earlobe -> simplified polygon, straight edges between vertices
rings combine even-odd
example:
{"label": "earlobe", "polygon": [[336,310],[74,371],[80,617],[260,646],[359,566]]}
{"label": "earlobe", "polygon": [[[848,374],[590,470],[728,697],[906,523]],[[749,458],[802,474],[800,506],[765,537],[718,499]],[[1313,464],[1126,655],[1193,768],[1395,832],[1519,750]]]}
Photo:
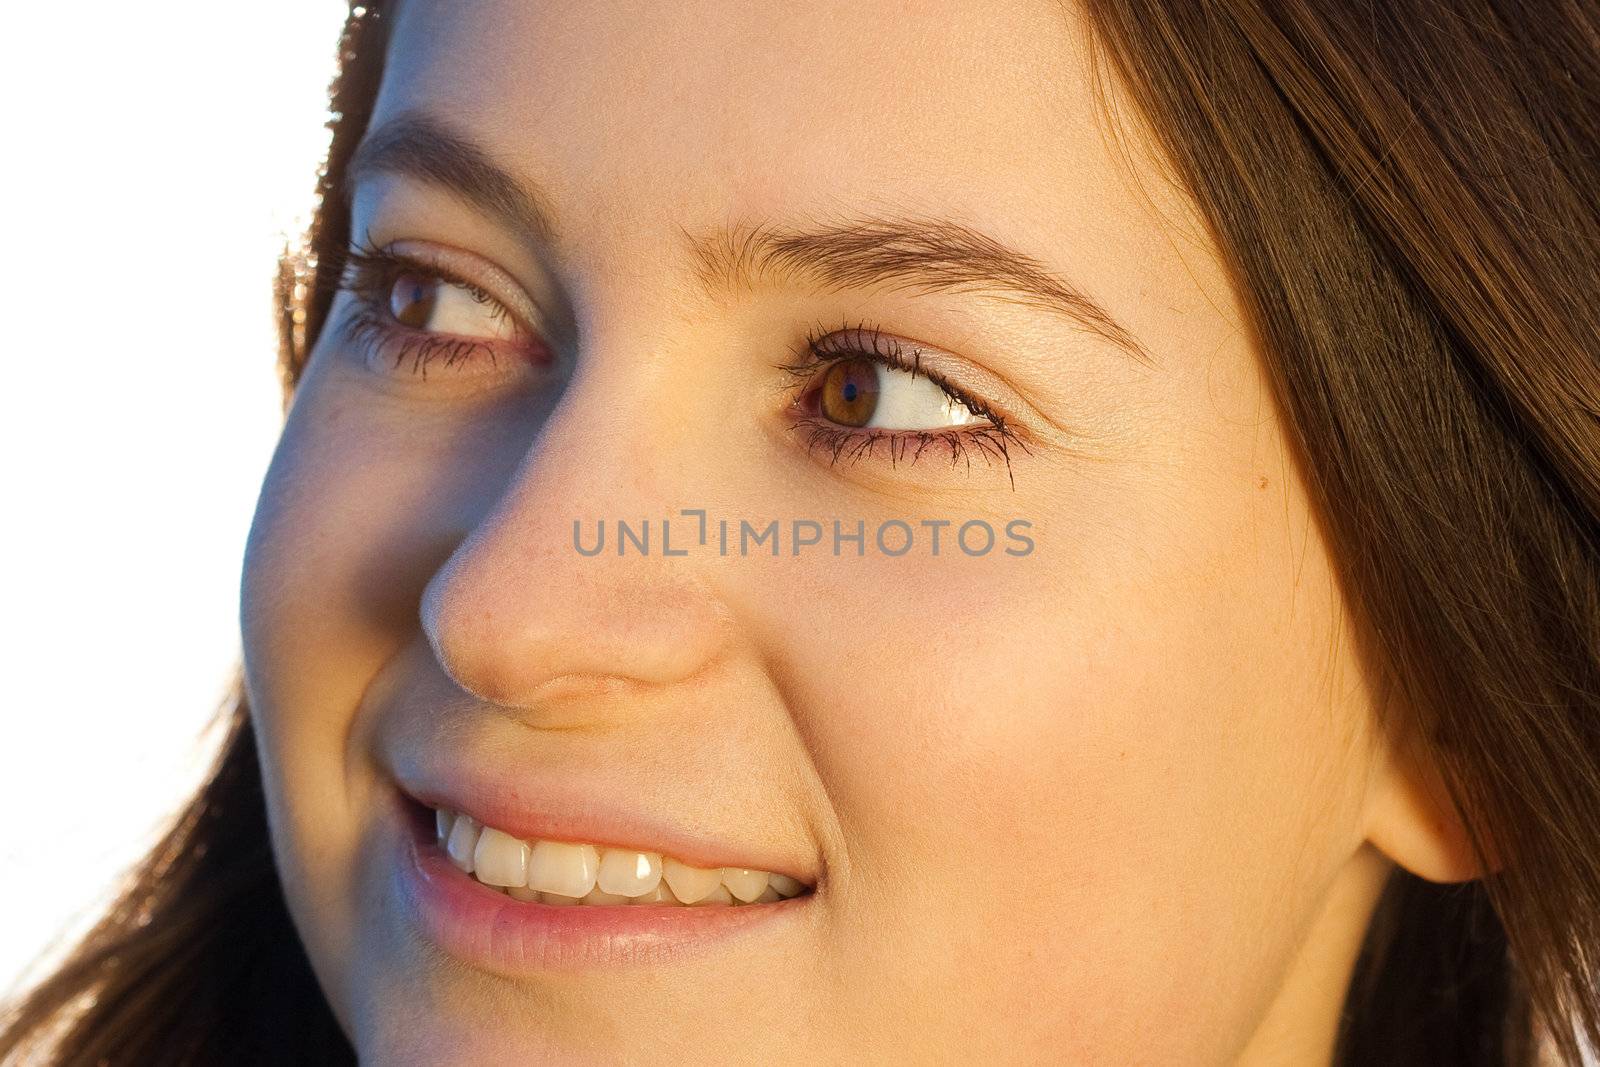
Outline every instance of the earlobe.
{"label": "earlobe", "polygon": [[1435,766],[1416,744],[1397,742],[1388,746],[1372,781],[1368,804],[1367,839],[1382,853],[1414,875],[1436,883],[1464,882],[1484,877],[1484,872],[1475,856],[1469,834]]}

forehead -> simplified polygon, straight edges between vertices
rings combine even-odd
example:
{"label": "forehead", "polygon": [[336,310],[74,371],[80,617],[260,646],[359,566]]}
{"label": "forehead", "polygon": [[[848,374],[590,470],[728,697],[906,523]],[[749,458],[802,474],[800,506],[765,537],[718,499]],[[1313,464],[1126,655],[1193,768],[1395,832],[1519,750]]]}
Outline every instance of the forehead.
{"label": "forehead", "polygon": [[802,2],[791,0],[610,0],[549,5],[516,0],[431,1],[401,6],[376,118],[418,107],[455,119],[495,154],[547,189],[568,213],[602,201],[611,215],[640,198],[672,198],[682,205],[847,212],[889,192],[897,201],[973,217],[1076,216],[1080,223],[1098,204],[1086,177],[1110,163],[1089,90],[1088,67],[1076,18],[1053,0],[947,0],[938,3]]}
{"label": "forehead", "polygon": [[919,0],[913,3],[764,0],[586,0],[542,5],[522,0],[432,0],[401,4],[395,52],[413,88],[468,108],[498,99],[513,85],[536,107],[561,107],[610,116],[618,133],[648,133],[658,115],[674,135],[692,134],[669,120],[691,112],[706,120],[719,143],[740,126],[760,136],[780,117],[796,125],[796,134],[849,133],[833,129],[841,116],[883,132],[895,127],[901,147],[931,144],[954,133],[963,141],[991,142],[992,102],[1007,99],[1018,120],[1046,120],[1060,112],[1048,99],[1059,83],[1073,81],[1075,21],[1053,0]]}
{"label": "forehead", "polygon": [[[1150,139],[1115,79],[1098,77],[1081,8],[1058,0],[919,0],[901,3],[830,0],[591,0],[549,5],[518,0],[433,0],[401,4],[373,125],[416,111],[444,120],[540,196],[553,225],[558,260],[579,304],[637,315],[646,305],[668,311],[683,303],[685,232],[805,222],[846,225],[877,215],[915,215],[956,221],[1036,261],[1104,308],[1148,348],[1222,351],[1238,330],[1233,294],[1191,201],[1151,162]],[[1021,311],[994,310],[979,321],[970,302],[920,306],[948,316],[957,341],[982,328],[1042,382],[1060,384],[1049,355],[1078,340]],[[477,218],[451,214],[451,235],[477,230]],[[358,221],[370,221],[365,207],[391,198],[358,194]],[[1093,365],[1122,358],[1103,347]]]}

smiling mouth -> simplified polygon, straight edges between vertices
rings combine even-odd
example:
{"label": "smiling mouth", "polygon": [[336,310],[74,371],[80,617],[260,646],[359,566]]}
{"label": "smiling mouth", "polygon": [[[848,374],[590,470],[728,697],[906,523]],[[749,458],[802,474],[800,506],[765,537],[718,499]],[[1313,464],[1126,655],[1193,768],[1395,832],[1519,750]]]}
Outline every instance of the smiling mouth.
{"label": "smiling mouth", "polygon": [[810,887],[787,875],[746,868],[696,868],[665,854],[567,841],[520,839],[463,814],[434,807],[435,839],[454,865],[480,883],[520,901],[559,905],[652,905],[673,907],[734,906],[777,902],[812,892]]}

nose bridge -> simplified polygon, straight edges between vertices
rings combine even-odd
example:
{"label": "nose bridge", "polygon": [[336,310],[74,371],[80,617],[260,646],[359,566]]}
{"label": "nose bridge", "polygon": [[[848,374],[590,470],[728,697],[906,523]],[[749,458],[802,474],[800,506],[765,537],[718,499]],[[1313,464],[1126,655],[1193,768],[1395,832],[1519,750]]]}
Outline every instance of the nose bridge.
{"label": "nose bridge", "polygon": [[[694,467],[674,454],[672,423],[660,401],[651,402],[648,374],[628,375],[591,349],[585,373],[576,374],[494,505],[428,583],[421,602],[422,625],[439,661],[459,686],[494,704],[531,708],[550,700],[559,689],[618,681],[658,686],[691,677],[716,657],[728,634],[728,614],[693,557],[665,554],[661,543],[662,523],[684,500],[679,474]],[[617,540],[619,519],[628,524],[634,537]],[[602,528],[605,547],[592,551]]]}

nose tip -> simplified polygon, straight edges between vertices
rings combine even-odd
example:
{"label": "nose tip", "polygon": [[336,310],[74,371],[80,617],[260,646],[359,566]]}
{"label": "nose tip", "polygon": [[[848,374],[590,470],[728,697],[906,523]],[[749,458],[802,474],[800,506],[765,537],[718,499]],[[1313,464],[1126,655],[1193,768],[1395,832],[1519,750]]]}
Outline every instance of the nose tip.
{"label": "nose tip", "polygon": [[728,614],[714,594],[692,573],[661,557],[584,556],[552,536],[531,543],[528,535],[539,531],[502,524],[479,527],[428,582],[421,604],[423,629],[443,670],[460,688],[496,705],[529,709],[547,705],[558,697],[605,692],[629,685],[664,686],[690,678],[715,659],[729,632]]}
{"label": "nose tip", "polygon": [[[565,384],[515,470],[459,517],[467,534],[426,584],[421,601],[422,626],[438,662],[460,688],[497,705],[527,709],[530,724],[553,715],[553,694],[628,686],[668,686],[694,676],[717,658],[734,633],[732,613],[713,582],[721,570],[704,557],[662,552],[662,523],[703,484],[699,479],[706,442],[663,393],[661,361],[639,355],[654,348],[620,322],[589,331],[580,370]],[[578,527],[593,531],[596,523],[637,525],[641,517],[656,528],[648,550],[613,537],[599,554],[587,554],[594,539],[578,537]]]}

